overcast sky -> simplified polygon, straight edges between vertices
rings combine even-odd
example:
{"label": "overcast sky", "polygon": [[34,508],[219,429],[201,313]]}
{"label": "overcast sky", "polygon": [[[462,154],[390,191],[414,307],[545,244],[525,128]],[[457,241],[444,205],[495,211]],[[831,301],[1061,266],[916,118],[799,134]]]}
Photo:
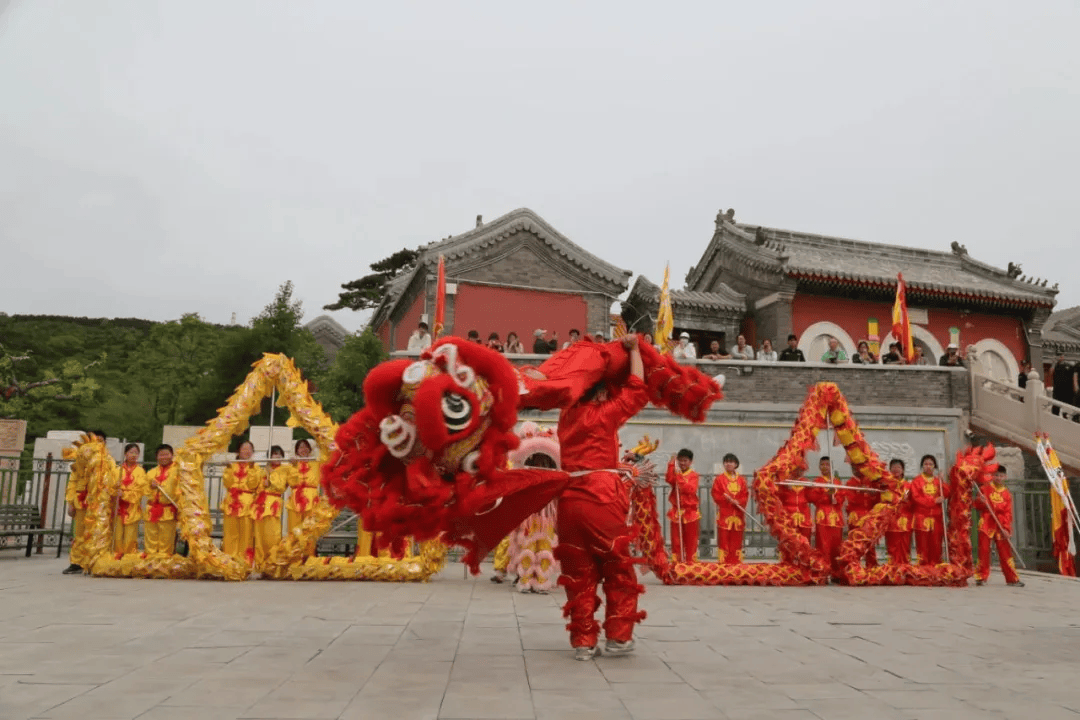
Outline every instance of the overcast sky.
{"label": "overcast sky", "polygon": [[[998,266],[1020,261],[1026,273],[1060,283],[1059,308],[1079,304],[1080,5],[1072,0],[940,2],[599,2],[491,3],[226,0],[0,1],[0,312],[170,319],[192,311],[213,322],[248,321],[291,278],[311,320],[371,263],[403,247],[417,247],[526,205],[587,250],[658,283],[668,259],[679,287],[711,237],[717,209],[734,207],[737,221],[941,250],[957,239],[976,258]],[[332,315],[350,329],[362,327],[362,315],[343,310]]]}

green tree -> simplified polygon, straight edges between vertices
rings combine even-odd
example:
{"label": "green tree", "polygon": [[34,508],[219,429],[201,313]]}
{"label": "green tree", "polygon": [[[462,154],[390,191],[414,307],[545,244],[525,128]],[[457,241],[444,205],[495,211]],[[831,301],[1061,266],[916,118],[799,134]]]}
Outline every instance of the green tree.
{"label": "green tree", "polygon": [[354,310],[370,309],[376,307],[382,299],[386,285],[393,279],[412,270],[415,266],[420,254],[419,250],[402,249],[390,256],[374,263],[369,266],[374,272],[359,279],[340,285],[343,289],[337,302],[323,306],[327,310],[337,310],[347,308]]}
{"label": "green tree", "polygon": [[351,335],[338,352],[334,362],[318,384],[317,398],[329,415],[337,422],[343,422],[364,406],[363,383],[369,371],[388,357],[380,341],[369,328],[362,335]]}
{"label": "green tree", "polygon": [[190,406],[197,388],[211,371],[213,358],[221,343],[221,332],[201,319],[197,313],[187,313],[178,320],[156,325],[130,359],[129,372],[137,385],[144,391],[148,408],[154,419],[163,425],[182,423],[187,417],[186,408]]}
{"label": "green tree", "polygon": [[24,419],[28,421],[28,434],[33,437],[44,434],[54,421],[62,419],[68,422],[78,422],[81,409],[100,396],[101,385],[89,374],[90,369],[105,362],[105,354],[87,364],[76,359],[69,359],[50,365],[39,362],[30,352],[12,352],[0,344],[0,417]]}
{"label": "green tree", "polygon": [[[217,410],[242,382],[256,362],[266,353],[283,353],[292,358],[305,377],[316,378],[327,369],[325,353],[312,334],[300,325],[303,315],[302,302],[293,298],[293,283],[288,281],[281,285],[275,297],[252,322],[251,328],[236,328],[227,333],[211,363],[204,381],[199,384],[189,415],[189,421],[203,422],[216,414]],[[269,412],[262,412],[252,422],[266,422]]]}

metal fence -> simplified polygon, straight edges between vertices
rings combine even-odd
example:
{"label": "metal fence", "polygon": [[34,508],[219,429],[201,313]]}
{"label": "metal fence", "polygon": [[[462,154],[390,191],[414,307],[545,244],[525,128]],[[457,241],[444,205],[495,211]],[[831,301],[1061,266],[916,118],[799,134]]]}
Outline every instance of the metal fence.
{"label": "metal fence", "polygon": [[[70,545],[71,521],[66,512],[65,493],[70,474],[68,463],[55,459],[33,460],[32,466],[18,470],[0,470],[0,505],[26,505],[35,507],[41,527],[62,530],[61,534],[33,538],[34,552],[41,554],[48,548],[55,550],[58,543],[65,547]],[[1050,490],[1047,481],[1028,480],[1009,483],[1014,500],[1014,526],[1013,541],[1024,562],[1031,569],[1055,571],[1057,567],[1052,555],[1052,536]],[[711,487],[716,475],[702,474],[698,494],[700,513],[699,558],[716,559],[716,507],[711,496]],[[776,559],[776,540],[764,528],[764,522],[752,493],[746,509],[761,524],[761,528],[748,520],[744,537],[744,557],[748,562]],[[347,511],[335,525],[335,531],[318,541],[319,554],[350,554],[355,550],[357,525],[355,516]],[[220,504],[225,491],[221,481],[223,466],[209,463],[205,467],[205,483],[212,522],[212,535],[220,538],[222,531]],[[670,544],[670,525],[666,518],[672,494],[664,487],[657,491],[658,512],[665,542]],[[27,540],[25,536],[0,537],[0,549],[25,549]],[[1080,504],[1080,483],[1074,483],[1072,490],[1074,501]],[[879,544],[879,553],[883,558],[883,545]]]}

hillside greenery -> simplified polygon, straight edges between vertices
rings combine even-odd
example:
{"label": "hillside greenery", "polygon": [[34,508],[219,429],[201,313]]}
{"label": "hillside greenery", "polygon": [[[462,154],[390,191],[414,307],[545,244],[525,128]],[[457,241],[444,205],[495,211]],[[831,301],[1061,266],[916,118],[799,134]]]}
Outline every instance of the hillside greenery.
{"label": "hillside greenery", "polygon": [[[378,340],[370,332],[349,337],[332,364],[311,332],[302,327],[302,303],[294,298],[292,282],[285,282],[261,313],[246,326],[224,326],[208,323],[193,312],[167,323],[131,318],[117,319],[0,314],[0,417],[28,420],[28,445],[51,430],[100,429],[112,437],[141,442],[152,448],[160,442],[164,425],[199,425],[214,417],[263,353],[283,352],[293,358],[319,400],[335,420],[342,422],[362,405],[361,385],[368,370],[387,356]],[[270,400],[251,424],[268,424]],[[274,422],[285,422],[280,409]]]}

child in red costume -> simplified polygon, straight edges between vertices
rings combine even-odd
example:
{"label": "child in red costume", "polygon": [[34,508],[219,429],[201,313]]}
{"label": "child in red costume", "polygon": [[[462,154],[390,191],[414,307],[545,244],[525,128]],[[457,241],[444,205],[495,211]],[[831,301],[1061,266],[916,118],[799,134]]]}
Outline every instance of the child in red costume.
{"label": "child in red costume", "polygon": [[[879,501],[880,493],[854,489],[840,492],[839,503],[846,506],[848,532],[860,527],[871,510]],[[878,567],[876,546],[870,548],[864,557],[866,568]],[[868,485],[855,476],[847,481],[846,485],[853,488],[877,487],[877,484]]]}
{"label": "child in red costume", "polygon": [[[813,538],[813,516],[811,512],[806,487],[802,486],[780,485],[778,491],[778,496],[784,508],[788,513],[798,530],[809,542]],[[800,477],[792,478],[802,481]],[[801,472],[797,474],[801,476]]]}
{"label": "child in red costume", "polygon": [[885,535],[886,539],[886,549],[889,556],[889,565],[905,565],[910,563],[913,516],[913,504],[910,497],[911,483],[904,479],[905,467],[903,460],[891,459],[889,466],[890,473],[899,481],[896,491],[886,489],[880,494],[881,503],[892,503],[897,493],[901,498],[896,512]]}
{"label": "child in red costume", "polygon": [[670,534],[673,560],[677,562],[696,562],[699,542],[700,518],[698,494],[699,474],[692,468],[693,454],[691,450],[684,448],[679,450],[676,457],[671,459],[667,468],[666,481],[672,488],[669,498],[668,518],[670,522]]}
{"label": "child in red costume", "polygon": [[[843,523],[842,514],[843,496],[838,496],[838,490],[831,488],[808,488],[808,500],[815,505],[815,547],[827,557],[834,580],[844,577],[837,563],[840,546],[843,540]],[[818,484],[833,485],[838,484],[832,472],[830,457],[822,457],[819,462],[819,476],[813,481]]]}
{"label": "child in red costume", "polygon": [[978,566],[976,572],[976,585],[983,585],[989,577],[990,569],[990,550],[991,540],[995,543],[1002,570],[1008,585],[1020,587],[1025,586],[1016,573],[1014,558],[1007,538],[1012,533],[1013,513],[1013,504],[1010,491],[1005,487],[1006,471],[1000,464],[992,477],[992,482],[982,486],[976,496],[974,507],[980,511],[980,520],[978,526]]}
{"label": "child in red costume", "polygon": [[937,461],[933,455],[925,455],[921,461],[922,474],[912,481],[911,494],[914,507],[914,527],[916,550],[919,560],[919,565],[935,565],[942,562],[942,545],[946,530],[943,508],[950,491],[950,485],[937,475]]}
{"label": "child in red costume", "polygon": [[736,472],[740,463],[736,455],[729,453],[723,457],[724,473],[716,476],[711,493],[717,508],[717,550],[719,563],[733,565],[743,562],[743,540],[745,528],[745,519],[744,512],[749,496],[746,480]]}
{"label": "child in red costume", "polygon": [[606,601],[604,631],[607,639],[605,650],[610,654],[624,654],[633,650],[633,625],[645,617],[637,609],[637,597],[645,588],[638,583],[635,568],[629,554],[631,530],[628,526],[629,492],[622,478],[615,470],[618,466],[618,429],[648,403],[648,397],[637,335],[623,337],[623,344],[630,354],[630,376],[622,387],[610,388],[602,382],[580,400],[561,412],[558,427],[563,469],[576,477],[559,498],[557,510],[558,557],[563,571],[558,583],[566,589],[567,601],[563,609],[576,659],[587,660],[596,655],[600,626],[593,616],[600,603],[596,588],[602,580]]}

